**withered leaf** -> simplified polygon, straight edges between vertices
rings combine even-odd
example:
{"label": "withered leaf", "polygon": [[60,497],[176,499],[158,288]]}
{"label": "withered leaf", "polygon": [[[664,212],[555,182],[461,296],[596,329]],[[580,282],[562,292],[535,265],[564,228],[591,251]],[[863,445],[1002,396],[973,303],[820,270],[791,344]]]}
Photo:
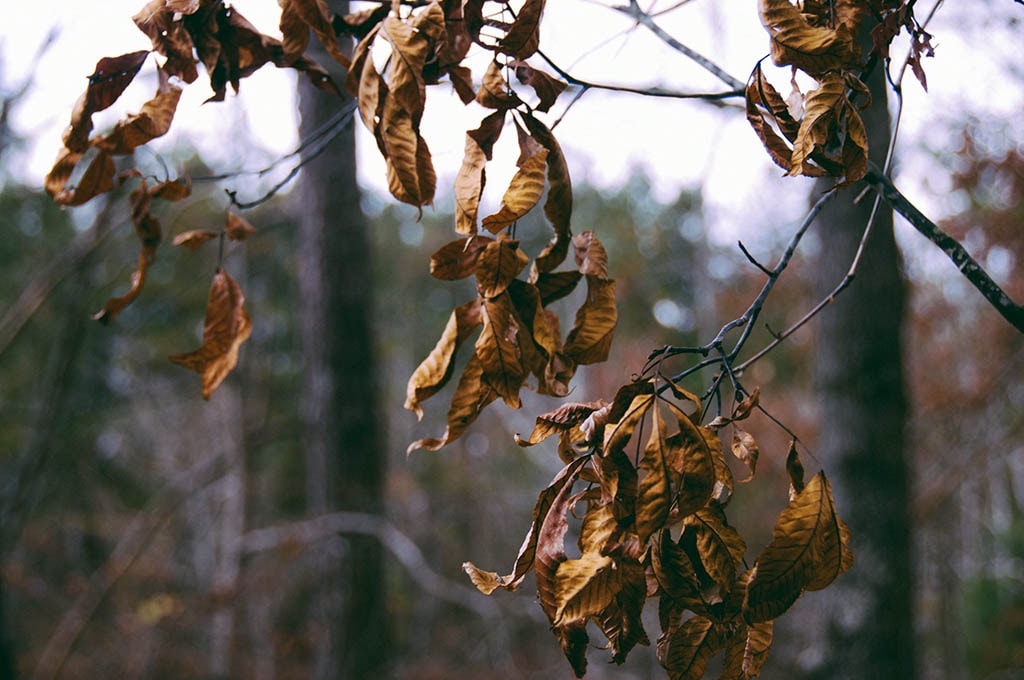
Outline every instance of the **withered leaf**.
{"label": "withered leaf", "polygon": [[736,426],[731,446],[732,452],[735,457],[746,465],[749,473],[747,477],[739,481],[742,483],[750,482],[754,476],[759,455],[759,449],[752,435]]}
{"label": "withered leaf", "polygon": [[753,391],[734,408],[732,415],[732,421],[738,421],[743,420],[749,417],[753,410],[757,408],[759,404],[759,398],[760,392],[759,387],[755,387]]}
{"label": "withered leaf", "polygon": [[574,237],[573,242],[575,254],[575,262],[580,273],[584,275],[592,275],[604,278],[608,278],[608,258],[605,249],[593,231],[585,231]]}
{"label": "withered leaf", "polygon": [[582,274],[578,271],[567,271],[565,272],[547,272],[538,274],[535,284],[541,296],[542,305],[545,306],[572,293],[582,278]]}
{"label": "withered leaf", "polygon": [[473,235],[454,240],[443,246],[431,256],[430,269],[431,275],[441,280],[456,280],[468,277],[475,272],[477,261],[484,249],[495,240],[485,236]]}
{"label": "withered leaf", "polygon": [[[568,486],[569,491],[589,459],[584,456],[575,460],[563,467],[548,486],[540,493],[533,512],[531,525],[518,554],[512,573],[503,577],[494,572],[487,572],[478,568],[470,562],[463,563],[463,567],[477,588],[485,594],[490,594],[499,587],[514,592],[533,567],[542,528],[554,506],[559,503],[558,513],[564,517],[567,506],[562,504],[568,499],[563,492]],[[545,550],[553,549],[557,552],[557,546],[546,545]],[[564,555],[564,540],[562,546]]]}
{"label": "withered leaf", "polygon": [[558,97],[567,87],[566,83],[541,70],[537,69],[522,60],[513,60],[511,64],[515,70],[516,77],[522,83],[532,88],[540,100],[535,109],[542,112],[548,112]]}
{"label": "withered leaf", "polygon": [[162,67],[169,75],[179,77],[187,83],[192,83],[198,78],[197,61],[194,55],[194,43],[181,15],[194,13],[199,7],[198,1],[191,7],[175,10],[162,0],[152,0],[131,18],[137,27],[151,39],[153,50],[164,56],[166,60]]}
{"label": "withered leaf", "polygon": [[576,622],[583,622],[605,610],[613,601],[615,596],[621,588],[621,583],[612,558],[597,552],[588,552],[578,559],[570,559],[559,564],[555,576],[556,602],[555,617],[552,624],[557,627]]}
{"label": "withered leaf", "polygon": [[549,129],[533,115],[524,115],[523,120],[534,139],[548,150],[547,166],[548,194],[544,207],[544,211],[555,232],[553,239],[535,261],[535,268],[538,273],[551,272],[564,261],[567,254],[571,236],[570,224],[573,202],[572,186],[567,164],[560,146]]}
{"label": "withered leaf", "polygon": [[663,527],[668,516],[672,497],[670,466],[672,456],[667,438],[667,430],[659,409],[656,405],[652,410],[652,430],[639,466],[646,472],[639,482],[636,517],[636,532],[641,543],[646,543],[648,538]]}
{"label": "withered leaf", "polygon": [[182,93],[181,88],[171,84],[166,73],[159,70],[159,82],[157,92],[154,97],[145,103],[137,114],[130,115],[118,123],[111,132],[92,141],[92,144],[113,154],[129,154],[139,146],[165,134],[169,129]]}
{"label": "withered leaf", "polygon": [[237,283],[222,269],[218,269],[210,289],[205,320],[202,346],[192,352],[169,356],[171,361],[199,373],[202,377],[202,391],[204,399],[208,399],[236,365],[240,346],[251,334],[251,321],[243,308],[244,297]]}
{"label": "withered leaf", "polygon": [[526,59],[531,56],[537,51],[539,44],[539,24],[545,5],[545,0],[526,0],[520,8],[512,25],[506,34],[498,43],[498,50],[503,53],[519,59]]}
{"label": "withered leaf", "polygon": [[[840,24],[834,28],[823,26],[813,26],[799,8],[787,0],[759,0],[759,10],[761,21],[771,37],[771,53],[774,63],[779,66],[792,65],[812,76],[816,77],[827,72],[836,72],[859,67],[860,51],[855,39],[857,25]],[[855,14],[850,20],[856,20]]]}
{"label": "withered leaf", "polygon": [[99,312],[95,313],[92,318],[103,323],[109,323],[137,298],[142,289],[148,268],[155,256],[155,249],[143,247],[139,255],[137,268],[131,277],[131,287],[124,295],[110,298]]}
{"label": "withered leaf", "polygon": [[246,220],[234,212],[228,212],[226,219],[224,230],[228,239],[235,241],[243,241],[256,231],[254,227]]}
{"label": "withered leaf", "polygon": [[720,680],[749,680],[759,676],[769,653],[773,635],[773,621],[766,621],[746,626],[742,626],[737,633],[732,637],[727,646]]}
{"label": "withered leaf", "polygon": [[718,626],[710,620],[701,616],[696,616],[685,621],[673,633],[664,648],[661,662],[673,680],[699,680],[703,677],[708,661],[724,646],[727,636]]}
{"label": "withered leaf", "polygon": [[823,472],[819,472],[781,513],[775,528],[772,541],[762,552],[750,573],[743,609],[745,619],[751,624],[776,618],[789,608],[805,589],[822,589],[852,565],[852,554],[848,546],[849,536],[848,530],[836,514],[830,486]]}
{"label": "withered leaf", "polygon": [[491,386],[483,381],[483,368],[480,359],[474,354],[465,367],[450,403],[447,419],[447,427],[441,438],[423,438],[410,444],[407,450],[407,456],[420,449],[436,451],[459,438],[464,431],[479,415],[482,410],[500,396]]}
{"label": "withered leaf", "polygon": [[475,271],[478,291],[481,297],[489,299],[494,298],[503,293],[514,279],[529,265],[529,260],[519,247],[519,240],[501,239],[493,240],[486,245],[476,262]]}
{"label": "withered leaf", "polygon": [[483,370],[483,381],[495,390],[511,408],[520,408],[519,392],[529,371],[523,362],[523,344],[532,342],[528,329],[524,329],[507,292],[503,292],[495,298],[484,300],[484,327],[476,342],[476,355],[479,359]]}
{"label": "withered leaf", "polygon": [[617,322],[617,309],[615,299],[615,281],[592,275],[586,276],[588,292],[586,300],[577,312],[574,325],[566,339],[563,351],[566,356],[581,365],[603,362],[607,359]]}
{"label": "withered leaf", "polygon": [[346,67],[351,64],[342,51],[338,43],[327,6],[322,0],[278,0],[281,7],[280,29],[282,34],[282,45],[285,63],[293,63],[302,56],[307,47],[309,29],[315,33],[328,53],[337,61]]}
{"label": "withered leaf", "polygon": [[421,403],[444,387],[451,377],[454,370],[453,359],[459,348],[477,326],[482,324],[482,306],[479,300],[473,300],[454,309],[442,334],[435,347],[417,368],[409,380],[407,387],[407,396],[404,408],[414,412],[420,420],[423,414]]}
{"label": "withered leaf", "polygon": [[53,199],[60,205],[75,206],[81,205],[95,197],[112,189],[114,185],[114,176],[116,172],[115,164],[111,154],[101,149],[92,160],[79,180],[77,187],[69,188],[65,185],[62,189]]}
{"label": "withered leaf", "polygon": [[502,200],[502,205],[500,211],[483,219],[482,226],[495,234],[508,227],[522,217],[536,205],[543,193],[547,154],[547,149],[541,149],[538,153],[525,160],[511,180]]}
{"label": "withered leaf", "polygon": [[220,237],[220,233],[209,230],[189,230],[178,234],[172,239],[172,244],[176,246],[182,246],[192,251],[196,251],[204,244],[209,241]]}
{"label": "withered leaf", "polygon": [[476,101],[485,108],[496,109],[500,111],[506,111],[520,106],[523,102],[510,88],[502,72],[502,65],[496,61],[491,61],[486,70],[482,79],[481,86],[476,96]]}
{"label": "withered leaf", "polygon": [[463,161],[455,180],[456,232],[463,234],[475,234],[480,200],[486,182],[485,165],[492,158],[493,147],[504,126],[504,111],[499,111],[485,117],[478,128],[467,132]]}
{"label": "withered leaf", "polygon": [[731,590],[736,579],[736,570],[741,564],[747,547],[736,529],[729,525],[722,507],[713,502],[686,518],[685,524],[696,528],[696,542],[702,565],[717,585],[721,593],[727,593]]}
{"label": "withered leaf", "polygon": [[143,50],[114,57],[104,57],[98,61],[93,72],[88,78],[88,86],[86,91],[87,109],[91,113],[101,111],[107,108],[117,100],[135,77],[148,55],[149,50]]}
{"label": "withered leaf", "polygon": [[798,454],[796,447],[796,440],[791,440],[786,462],[786,468],[790,481],[791,489],[790,498],[791,502],[795,496],[804,489],[804,468]]}
{"label": "withered leaf", "polygon": [[587,403],[573,402],[564,404],[553,411],[537,416],[534,428],[529,437],[525,440],[516,433],[515,438],[516,443],[524,447],[535,445],[552,435],[560,433],[578,426],[595,412],[605,407],[605,402],[600,401]]}

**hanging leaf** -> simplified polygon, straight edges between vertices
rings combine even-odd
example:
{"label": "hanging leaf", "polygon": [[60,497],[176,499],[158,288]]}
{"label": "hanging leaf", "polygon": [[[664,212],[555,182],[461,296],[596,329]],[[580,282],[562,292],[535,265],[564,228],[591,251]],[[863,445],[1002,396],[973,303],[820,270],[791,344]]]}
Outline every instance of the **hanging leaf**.
{"label": "hanging leaf", "polygon": [[235,241],[243,241],[255,232],[255,228],[246,220],[233,211],[227,214],[224,230],[228,239]]}
{"label": "hanging leaf", "polygon": [[567,254],[571,235],[570,223],[573,203],[572,187],[567,164],[560,146],[549,129],[532,115],[524,115],[523,120],[533,138],[548,151],[547,166],[548,194],[544,207],[544,211],[555,232],[554,237],[542,253],[535,259],[535,268],[537,273],[551,272],[564,261]]}
{"label": "hanging leaf", "polygon": [[104,323],[109,323],[137,298],[141,292],[149,265],[155,258],[155,250],[144,248],[139,255],[136,271],[131,276],[131,286],[128,292],[123,295],[108,299],[103,308],[92,316],[93,319]]}
{"label": "hanging leaf", "polygon": [[[459,348],[477,327],[483,323],[481,302],[477,299],[455,308],[450,317],[441,337],[432,351],[417,368],[408,381],[405,408],[416,413],[418,419],[422,419],[423,414],[421,403],[444,387],[452,376],[454,369],[453,359]],[[468,392],[464,398],[469,401]]]}
{"label": "hanging leaf", "polygon": [[208,399],[237,363],[240,345],[251,335],[251,323],[243,307],[244,297],[236,282],[222,269],[218,269],[210,290],[205,319],[202,346],[193,352],[169,356],[171,361],[199,373],[202,377],[202,391],[204,399]]}
{"label": "hanging leaf", "polygon": [[410,444],[407,450],[407,456],[420,449],[436,451],[459,438],[464,431],[479,415],[482,410],[499,396],[491,386],[483,381],[483,367],[479,357],[473,355],[464,369],[455,392],[451,400],[447,417],[447,427],[441,438],[423,438]]}
{"label": "hanging leaf", "polygon": [[588,292],[586,300],[577,312],[574,325],[566,339],[563,351],[566,356],[581,365],[603,362],[607,359],[617,322],[617,309],[615,301],[615,281],[588,274],[586,278]]}
{"label": "hanging leaf", "polygon": [[672,499],[669,469],[671,456],[665,424],[661,416],[659,408],[655,407],[652,411],[652,430],[639,466],[646,472],[639,482],[637,503],[636,532],[641,543],[646,543],[649,537],[664,527]]}
{"label": "hanging leaf", "polygon": [[749,473],[748,476],[739,482],[744,483],[751,481],[754,476],[759,455],[759,450],[755,440],[751,434],[735,426],[731,448],[734,456],[746,465]]}
{"label": "hanging leaf", "polygon": [[183,19],[183,15],[194,13],[199,7],[198,1],[187,7],[177,10],[171,9],[164,0],[151,0],[146,6],[132,17],[133,21],[140,30],[150,38],[153,50],[165,57],[166,61],[161,67],[168,75],[180,78],[187,83],[193,83],[198,77],[197,61],[194,55],[194,43]]}
{"label": "hanging leaf", "polygon": [[[762,23],[771,37],[771,57],[777,66],[791,65],[814,77],[830,72],[859,68],[860,52],[855,39],[857,25],[838,24],[834,29],[823,26],[812,26],[805,14],[788,0],[759,0],[759,10]],[[858,21],[859,16],[851,14],[850,21]]]}
{"label": "hanging leaf", "polygon": [[476,354],[479,359],[483,372],[483,381],[494,389],[510,408],[520,408],[519,390],[529,372],[523,363],[523,342],[532,342],[520,322],[508,294],[505,292],[492,299],[487,299],[484,303],[483,329],[476,342]]}
{"label": "hanging leaf", "polygon": [[700,615],[687,620],[673,633],[665,646],[660,661],[666,669],[671,680],[699,680],[703,677],[708,661],[723,647],[726,637],[716,624]]}
{"label": "hanging leaf", "polygon": [[458,280],[474,274],[480,254],[495,240],[485,236],[474,235],[454,240],[438,249],[431,257],[430,270],[431,275],[442,280]]}
{"label": "hanging leaf", "polygon": [[747,626],[742,626],[737,633],[730,640],[726,649],[725,659],[719,680],[750,680],[760,675],[770,649],[773,635],[773,621],[766,621]]}
{"label": "hanging leaf", "polygon": [[516,59],[509,64],[514,68],[517,79],[523,84],[532,88],[540,100],[535,109],[544,113],[548,112],[559,96],[567,87],[566,83],[541,70],[535,68],[523,61]]}
{"label": "hanging leaf", "polygon": [[721,505],[712,502],[686,518],[685,524],[696,529],[696,544],[702,566],[718,587],[719,591],[724,594],[731,590],[736,580],[736,570],[742,564],[746,548],[745,544],[737,531],[729,525]]}
{"label": "hanging leaf", "polygon": [[[533,511],[531,526],[521,547],[511,574],[503,577],[494,572],[488,572],[480,569],[470,562],[463,563],[463,567],[475,586],[487,596],[499,588],[514,592],[534,565],[541,529],[556,502],[562,498],[562,491],[568,486],[570,490],[573,484],[588,461],[588,457],[580,457],[564,467],[541,493]],[[563,506],[560,511],[564,514],[565,510]]]}
{"label": "hanging leaf", "polygon": [[525,440],[516,433],[515,438],[516,443],[523,447],[532,446],[542,441],[552,435],[564,432],[580,425],[595,412],[607,406],[604,401],[586,403],[572,402],[564,404],[556,410],[537,416],[534,428],[529,437]]}
{"label": "hanging leaf", "polygon": [[786,468],[790,481],[790,502],[794,499],[797,494],[803,490],[805,486],[804,479],[804,468],[798,454],[796,447],[796,441],[792,439],[787,456],[786,464]]}
{"label": "hanging leaf", "polygon": [[820,589],[828,585],[837,576],[852,565],[852,555],[848,546],[848,531],[836,514],[830,486],[823,472],[819,472],[781,513],[775,528],[772,541],[762,552],[750,573],[744,605],[744,616],[748,622],[755,623],[776,618],[789,608],[806,588]]}
{"label": "hanging leaf", "polygon": [[314,32],[326,50],[334,59],[347,68],[351,64],[338,43],[327,6],[322,0],[278,0],[281,7],[280,28],[282,35],[282,46],[285,63],[293,63],[303,56],[308,44],[310,29]]}
{"label": "hanging leaf", "polygon": [[139,113],[127,116],[111,132],[92,141],[93,145],[112,154],[128,154],[138,147],[166,133],[169,129],[182,93],[182,89],[170,83],[168,75],[162,71],[158,71],[159,81],[156,95],[142,106]]}
{"label": "hanging leaf", "polygon": [[176,246],[182,246],[192,251],[196,251],[206,243],[221,236],[218,232],[207,230],[189,230],[178,234],[172,239],[172,244]]}
{"label": "hanging leaf", "polygon": [[585,231],[573,238],[573,243],[575,254],[575,262],[580,273],[584,275],[591,275],[603,278],[608,278],[608,258],[605,249],[593,231]]}
{"label": "hanging leaf", "polygon": [[545,5],[545,0],[526,0],[519,10],[513,23],[506,34],[498,43],[498,50],[503,53],[519,59],[527,59],[537,51],[539,44],[539,24]]}
{"label": "hanging leaf", "polygon": [[543,192],[547,157],[548,153],[546,149],[541,149],[538,153],[523,162],[511,181],[504,195],[500,211],[483,219],[482,226],[489,231],[496,234],[514,223],[532,209],[538,202]]}
{"label": "hanging leaf", "polygon": [[509,285],[526,267],[529,263],[529,259],[519,247],[519,241],[502,238],[488,243],[481,253],[476,262],[475,273],[477,281],[477,288],[481,297],[489,299],[497,297],[505,291]]}
{"label": "hanging leaf", "polygon": [[463,162],[455,180],[456,231],[461,234],[473,234],[478,230],[476,226],[480,200],[486,182],[485,165],[492,158],[493,147],[503,129],[505,116],[504,111],[499,111],[485,117],[478,128],[467,132]]}
{"label": "hanging leaf", "polygon": [[502,72],[503,66],[499,62],[492,60],[489,64],[482,79],[481,86],[476,95],[476,101],[485,108],[496,109],[500,111],[505,111],[516,108],[523,104],[522,100],[512,91]]}

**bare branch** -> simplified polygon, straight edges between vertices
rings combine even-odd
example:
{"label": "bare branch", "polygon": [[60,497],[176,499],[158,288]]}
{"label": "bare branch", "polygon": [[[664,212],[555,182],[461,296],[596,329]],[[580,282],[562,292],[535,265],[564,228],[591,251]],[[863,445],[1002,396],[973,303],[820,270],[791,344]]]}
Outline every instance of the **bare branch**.
{"label": "bare branch", "polygon": [[737,91],[742,95],[745,87],[745,83],[734,77],[709,59],[677,40],[663,29],[655,22],[653,17],[642,10],[636,0],[630,0],[629,4],[611,7],[615,10],[630,16],[653,33],[660,39],[675,50],[683,54],[730,87],[733,91]]}
{"label": "bare branch", "polygon": [[1006,320],[1018,330],[1024,333],[1024,307],[1014,302],[1009,296],[987,273],[959,242],[947,234],[906,199],[886,176],[876,167],[871,165],[864,179],[892,206],[893,210],[901,215],[920,233],[942,250],[964,276]]}
{"label": "bare branch", "polygon": [[481,597],[477,591],[461,583],[445,578],[431,569],[423,554],[413,541],[383,517],[365,513],[347,512],[336,512],[310,519],[266,528],[248,531],[243,537],[242,552],[253,553],[271,550],[289,544],[309,544],[336,534],[360,534],[374,536],[389,551],[423,590],[438,598],[452,603],[474,612],[488,620],[500,615],[500,609],[493,601]]}

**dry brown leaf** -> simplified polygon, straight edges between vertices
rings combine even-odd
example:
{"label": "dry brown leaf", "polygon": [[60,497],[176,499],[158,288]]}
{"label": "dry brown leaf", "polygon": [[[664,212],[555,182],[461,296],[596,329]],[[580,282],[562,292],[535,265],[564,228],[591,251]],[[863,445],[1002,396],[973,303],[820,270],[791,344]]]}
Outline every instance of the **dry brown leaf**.
{"label": "dry brown leaf", "polygon": [[202,391],[204,399],[208,399],[236,365],[240,346],[251,334],[251,321],[243,308],[244,297],[237,283],[222,269],[218,269],[210,290],[205,318],[202,347],[189,353],[172,355],[168,359],[202,375]]}
{"label": "dry brown leaf", "polygon": [[538,153],[524,161],[512,179],[503,197],[501,209],[496,213],[485,218],[482,222],[482,227],[496,234],[511,225],[531,210],[537,203],[543,193],[548,150],[542,148]]}
{"label": "dry brown leaf", "polygon": [[775,528],[772,541],[762,552],[750,573],[743,608],[745,619],[751,624],[776,618],[788,609],[807,588],[820,589],[828,585],[837,576],[852,565],[852,555],[848,546],[849,532],[836,514],[830,486],[824,473],[819,472],[781,513]]}
{"label": "dry brown leaf", "polygon": [[567,164],[560,146],[549,129],[540,121],[530,114],[523,116],[523,120],[533,138],[548,151],[547,165],[548,195],[544,207],[544,211],[554,230],[554,237],[542,253],[535,260],[535,273],[551,272],[563,262],[567,254],[571,236],[570,224],[573,202],[572,186]]}
{"label": "dry brown leaf", "polygon": [[566,356],[581,365],[600,363],[607,359],[617,322],[617,309],[615,299],[615,281],[588,274],[587,279],[588,294],[585,301],[577,312],[574,325],[566,339],[563,351]]}
{"label": "dry brown leaf", "polygon": [[440,438],[423,438],[412,443],[407,449],[407,456],[420,449],[436,451],[459,438],[464,431],[479,415],[484,408],[498,397],[497,392],[482,380],[483,371],[481,362],[477,356],[473,355],[464,369],[449,406],[446,430]]}
{"label": "dry brown leaf", "polygon": [[234,241],[243,241],[255,232],[255,228],[246,220],[234,212],[228,212],[224,229],[227,238]]}
{"label": "dry brown leaf", "polygon": [[528,329],[524,329],[507,291],[494,298],[485,300],[483,329],[475,344],[476,352],[483,370],[483,382],[495,390],[510,408],[520,408],[519,392],[529,372],[523,361],[523,344],[532,342]]}
{"label": "dry brown leaf", "polygon": [[535,109],[542,112],[548,112],[558,97],[567,87],[566,83],[541,70],[535,68],[522,60],[513,60],[510,64],[515,70],[516,77],[522,83],[532,88],[540,100]]}
{"label": "dry brown leaf", "polygon": [[792,65],[812,76],[816,77],[827,72],[859,68],[860,52],[855,39],[857,25],[840,24],[833,29],[825,26],[813,26],[805,14],[788,0],[759,0],[759,11],[762,23],[771,37],[771,55],[776,66]]}
{"label": "dry brown leaf", "polygon": [[515,20],[504,37],[498,41],[498,50],[503,53],[519,59],[527,59],[537,51],[539,44],[539,23],[545,7],[545,0],[525,0],[516,15]]}
{"label": "dry brown leaf", "polygon": [[696,544],[702,565],[718,587],[720,593],[725,594],[731,590],[736,580],[737,570],[743,563],[746,546],[736,529],[729,525],[722,507],[716,503],[710,503],[685,519],[685,525],[696,528]]}
{"label": "dry brown leaf", "polygon": [[443,246],[431,256],[430,269],[430,274],[441,280],[458,280],[474,274],[480,254],[495,240],[485,236],[473,235],[454,240]]}
{"label": "dry brown leaf", "polygon": [[749,474],[746,478],[739,480],[742,484],[753,480],[759,455],[759,450],[756,442],[751,434],[735,426],[731,448],[732,452],[735,457],[746,465]]}
{"label": "dry brown leaf", "polygon": [[444,387],[451,377],[454,370],[453,359],[459,348],[478,326],[482,324],[482,306],[479,300],[473,300],[454,309],[442,334],[435,347],[417,368],[409,380],[407,387],[407,397],[404,408],[416,413],[418,419],[422,419],[423,414],[421,403]]}
{"label": "dry brown leaf", "polygon": [[138,113],[127,116],[109,133],[95,139],[90,143],[113,154],[130,154],[138,147],[166,133],[170,128],[182,90],[169,82],[168,74],[158,70],[159,82],[156,95],[144,104]]}
{"label": "dry brown leaf", "polygon": [[516,277],[524,270],[529,263],[529,259],[519,247],[519,241],[501,238],[488,243],[481,253],[476,262],[475,273],[477,281],[477,289],[480,296],[486,299],[492,299],[502,294]]}
{"label": "dry brown leaf", "polygon": [[182,246],[192,251],[198,250],[201,246],[207,242],[220,237],[220,233],[208,230],[189,230],[178,234],[172,239],[172,244],[176,246]]}

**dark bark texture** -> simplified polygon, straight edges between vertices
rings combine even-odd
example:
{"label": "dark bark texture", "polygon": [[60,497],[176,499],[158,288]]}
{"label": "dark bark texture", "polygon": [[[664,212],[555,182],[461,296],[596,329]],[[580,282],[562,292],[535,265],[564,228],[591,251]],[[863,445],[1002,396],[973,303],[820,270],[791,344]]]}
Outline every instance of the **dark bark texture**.
{"label": "dark bark texture", "polygon": [[[308,511],[311,517],[338,509],[379,514],[383,512],[385,458],[378,430],[379,417],[375,383],[370,244],[367,221],[362,212],[356,176],[354,130],[349,124],[318,158],[309,159],[301,174],[297,207],[301,242],[298,272],[302,300],[300,309],[306,385],[302,406],[306,441]],[[381,548],[374,537],[353,536],[322,546],[323,580],[313,598],[320,641],[316,662],[316,677],[361,679],[380,677],[385,663],[388,637]],[[305,140],[347,105],[347,100],[317,90],[300,78],[300,134]],[[329,65],[331,60],[322,50],[310,50],[319,63]],[[335,67],[331,72],[337,83],[343,82],[345,72]],[[347,9],[340,2],[331,8],[340,13]]]}

